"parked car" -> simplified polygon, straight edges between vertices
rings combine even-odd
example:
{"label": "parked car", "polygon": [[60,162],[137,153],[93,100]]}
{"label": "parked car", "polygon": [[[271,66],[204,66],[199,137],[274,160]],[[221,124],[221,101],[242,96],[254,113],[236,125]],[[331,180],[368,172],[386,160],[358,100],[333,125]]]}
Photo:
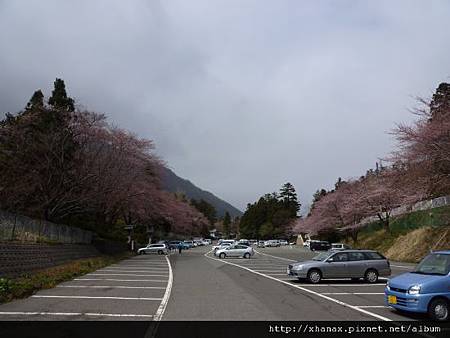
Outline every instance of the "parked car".
{"label": "parked car", "polygon": [[280,245],[284,246],[289,244],[288,241],[284,240],[279,240]]}
{"label": "parked car", "polygon": [[265,241],[258,241],[257,243],[257,247],[260,248],[264,248],[265,246]]}
{"label": "parked car", "polygon": [[251,245],[250,241],[249,241],[245,239],[242,239],[238,241],[238,244],[242,245],[251,246]]}
{"label": "parked car", "polygon": [[223,242],[219,245],[214,246],[211,248],[215,251],[214,252],[219,249],[224,249],[222,248],[228,247],[234,244],[234,241],[233,243],[229,242]]}
{"label": "parked car", "polygon": [[202,243],[205,247],[206,246],[211,244],[211,242],[205,239],[203,241],[202,239]]}
{"label": "parked car", "polygon": [[200,240],[198,239],[193,241],[196,246],[202,246],[204,245],[203,240]]}
{"label": "parked car", "polygon": [[170,241],[169,244],[169,250],[174,250],[178,249],[179,245],[181,244],[183,250],[189,249],[191,247],[188,244],[182,241]]}
{"label": "parked car", "polygon": [[331,245],[329,242],[325,241],[311,241],[309,247],[310,250],[313,251],[327,251],[331,249]]}
{"label": "parked car", "polygon": [[313,242],[320,242],[317,240],[313,240],[309,239],[305,241],[303,245],[304,247],[308,247],[308,248],[310,247],[310,243]]}
{"label": "parked car", "polygon": [[388,306],[398,310],[421,313],[427,313],[433,320],[444,321],[450,319],[449,313],[450,299],[450,250],[434,252],[425,257],[419,264],[414,271],[402,274],[389,280],[385,289],[385,301]]}
{"label": "parked car", "polygon": [[279,241],[277,240],[267,240],[269,241],[265,241],[265,247],[279,247],[281,245]]}
{"label": "parked car", "polygon": [[161,255],[164,254],[168,254],[168,247],[164,244],[150,244],[146,246],[146,247],[138,249],[137,253],[140,254],[147,254],[156,253]]}
{"label": "parked car", "polygon": [[219,240],[218,244],[212,247],[213,250],[216,250],[221,247],[220,246],[224,244],[229,245],[231,245],[235,243],[235,241],[233,240]]}
{"label": "parked car", "polygon": [[331,246],[331,250],[340,250],[351,249],[351,247],[345,244],[341,243],[332,243]]}
{"label": "parked car", "polygon": [[214,255],[220,257],[218,258],[235,257],[241,257],[249,259],[254,253],[253,248],[250,246],[243,245],[239,244],[235,244],[222,249],[218,249],[214,254]]}
{"label": "parked car", "polygon": [[350,278],[354,280],[358,280],[362,278],[369,283],[376,283],[379,276],[386,277],[391,274],[390,264],[388,260],[378,252],[370,250],[343,250],[335,252],[336,251],[323,252],[313,258],[312,260],[290,264],[287,269],[288,275],[297,277],[299,279],[305,279],[314,284],[319,283],[322,279],[341,278]]}
{"label": "parked car", "polygon": [[184,243],[190,248],[192,248],[196,246],[194,242],[191,240],[185,240]]}

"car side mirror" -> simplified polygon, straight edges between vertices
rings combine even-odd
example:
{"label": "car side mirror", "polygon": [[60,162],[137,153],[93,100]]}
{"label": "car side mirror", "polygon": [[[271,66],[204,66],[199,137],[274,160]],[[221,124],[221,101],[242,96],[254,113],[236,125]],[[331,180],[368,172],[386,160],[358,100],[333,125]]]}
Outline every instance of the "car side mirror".
{"label": "car side mirror", "polygon": [[329,260],[328,258],[326,262],[330,263],[335,261],[334,260],[333,258],[329,258]]}

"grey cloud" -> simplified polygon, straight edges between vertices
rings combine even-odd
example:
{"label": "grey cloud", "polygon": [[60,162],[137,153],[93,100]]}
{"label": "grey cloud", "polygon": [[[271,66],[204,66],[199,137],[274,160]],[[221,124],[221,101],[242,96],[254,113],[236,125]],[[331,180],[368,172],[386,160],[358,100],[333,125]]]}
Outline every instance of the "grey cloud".
{"label": "grey cloud", "polygon": [[415,104],[411,96],[429,96],[440,81],[449,81],[450,31],[448,27],[450,4],[446,1],[269,1],[249,0],[143,1],[9,1],[0,1],[0,111],[16,111],[21,109],[36,88],[43,88],[48,95],[55,76],[64,78],[71,95],[89,109],[108,113],[113,122],[155,141],[158,152],[178,174],[215,193],[241,208],[265,192],[273,191],[289,179],[296,187],[303,203],[308,203],[317,187],[331,188],[336,178],[358,176],[392,149],[394,142],[386,133],[398,122],[412,120],[407,110]]}

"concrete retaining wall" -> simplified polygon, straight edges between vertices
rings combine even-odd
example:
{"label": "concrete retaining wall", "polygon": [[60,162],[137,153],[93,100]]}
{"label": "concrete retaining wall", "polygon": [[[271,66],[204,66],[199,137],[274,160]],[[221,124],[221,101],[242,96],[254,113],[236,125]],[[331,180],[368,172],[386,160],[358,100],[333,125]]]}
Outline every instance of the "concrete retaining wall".
{"label": "concrete retaining wall", "polygon": [[99,251],[92,245],[86,244],[47,244],[27,243],[5,242],[0,242],[0,277],[15,277],[24,274],[32,273],[37,270],[54,266],[77,259],[93,257],[100,255]]}
{"label": "concrete retaining wall", "polygon": [[32,219],[28,217],[14,214],[0,210],[0,241],[6,241],[10,240],[15,241],[36,242],[44,240],[60,243],[79,243],[88,244],[92,242],[93,233],[91,231],[83,230],[78,228],[60,224],[57,224],[45,221]]}

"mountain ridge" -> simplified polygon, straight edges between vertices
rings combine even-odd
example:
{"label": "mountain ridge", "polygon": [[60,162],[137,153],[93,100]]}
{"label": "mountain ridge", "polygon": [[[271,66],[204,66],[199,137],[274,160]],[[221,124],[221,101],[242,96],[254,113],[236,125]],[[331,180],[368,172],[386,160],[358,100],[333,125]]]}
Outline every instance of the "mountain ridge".
{"label": "mountain ridge", "polygon": [[203,190],[187,179],[182,178],[175,174],[175,172],[169,168],[164,167],[161,177],[162,184],[162,188],[167,191],[175,193],[183,193],[190,199],[198,200],[202,199],[214,206],[217,212],[217,217],[223,217],[227,210],[232,217],[240,217],[244,213],[229,203],[218,197],[212,193],[206,190]]}

